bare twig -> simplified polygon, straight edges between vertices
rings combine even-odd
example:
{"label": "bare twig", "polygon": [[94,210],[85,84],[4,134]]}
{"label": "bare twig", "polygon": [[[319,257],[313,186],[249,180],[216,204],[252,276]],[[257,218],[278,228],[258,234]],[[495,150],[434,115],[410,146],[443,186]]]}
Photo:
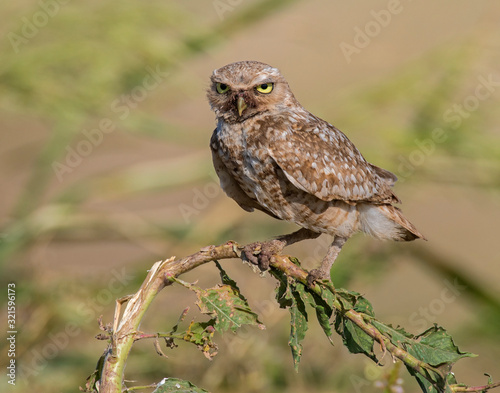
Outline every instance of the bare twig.
{"label": "bare twig", "polygon": [[497,383],[488,383],[487,385],[471,387],[456,385],[452,388],[454,392],[477,392],[482,393],[497,387],[500,387],[500,382],[495,382]]}

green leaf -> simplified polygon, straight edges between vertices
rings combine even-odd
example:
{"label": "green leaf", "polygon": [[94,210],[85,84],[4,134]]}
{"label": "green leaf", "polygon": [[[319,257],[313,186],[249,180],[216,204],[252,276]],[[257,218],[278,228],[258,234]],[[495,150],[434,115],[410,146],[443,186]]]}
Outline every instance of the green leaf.
{"label": "green leaf", "polygon": [[273,269],[270,273],[278,280],[279,284],[276,290],[276,298],[281,308],[288,308],[290,313],[290,334],[288,343],[291,349],[295,369],[297,372],[303,350],[302,343],[308,328],[307,322],[308,318],[305,305],[305,302],[311,302],[310,295],[305,289],[304,285],[294,281],[290,281],[286,275]]}
{"label": "green leaf", "polygon": [[[308,297],[310,305],[315,309],[317,318],[319,323],[328,339],[332,343],[331,339],[332,333],[330,319],[333,313],[333,309],[331,305],[333,301],[333,297],[326,301],[325,302],[325,298],[314,293],[312,293],[312,297],[310,294]],[[329,293],[333,296],[330,291]]]}
{"label": "green leaf", "polygon": [[392,343],[403,348],[410,354],[419,360],[424,362],[434,367],[439,367],[444,370],[447,366],[451,367],[452,364],[465,357],[474,357],[477,355],[467,352],[462,352],[454,343],[452,337],[448,334],[444,328],[436,325],[428,329],[419,335],[414,336],[407,332],[402,328],[394,328],[390,325],[386,325],[373,319],[373,323],[378,330],[391,339]]}
{"label": "green leaf", "polygon": [[442,390],[438,390],[440,389],[436,386],[436,383],[432,383],[421,375],[417,373],[414,370],[407,368],[409,372],[417,381],[423,393],[443,393],[446,391]]}
{"label": "green leaf", "polygon": [[211,316],[215,321],[214,328],[221,333],[230,329],[234,332],[240,327],[245,324],[250,325],[257,325],[261,330],[266,328],[258,319],[258,315],[252,311],[246,299],[240,292],[234,280],[231,279],[217,262],[216,264],[221,273],[221,280],[227,284],[217,284],[214,288],[203,289],[189,283],[183,281],[177,278],[171,279],[175,282],[195,292],[198,299],[196,303],[202,313]]}
{"label": "green leaf", "polygon": [[271,274],[278,280],[279,284],[276,290],[276,299],[281,308],[285,309],[291,306],[292,304],[291,298],[291,294],[289,288],[288,280],[287,276],[283,273],[279,271],[275,270],[271,270]]}
{"label": "green leaf", "polygon": [[214,261],[214,262],[220,273],[220,276],[223,284],[231,286],[238,293],[240,297],[246,301],[246,299],[241,293],[239,287],[238,287],[236,282],[228,276],[228,275],[217,260]]}
{"label": "green leaf", "polygon": [[216,323],[215,319],[212,319],[206,322],[196,322],[192,321],[187,330],[183,334],[183,340],[191,343],[195,344],[199,350],[201,350],[205,357],[210,360],[217,354],[217,344],[213,341],[213,337],[215,332],[214,324]]}
{"label": "green leaf", "polygon": [[374,317],[374,312],[371,303],[367,300],[360,294],[356,292],[343,289],[337,289],[336,292],[338,299],[346,310],[350,309],[354,309],[355,311],[363,313],[369,316]]}
{"label": "green leaf", "polygon": [[362,296],[358,294],[358,295],[355,300],[354,309],[355,311],[363,313],[371,317],[374,317],[374,313],[373,308],[370,302]]}
{"label": "green leaf", "polygon": [[453,385],[457,384],[457,381],[455,375],[451,372],[450,372],[447,377],[447,382],[449,385]]}
{"label": "green leaf", "polygon": [[106,357],[106,351],[99,359],[96,368],[93,372],[86,380],[85,388],[80,387],[80,391],[87,392],[97,392],[98,390],[98,383],[101,379],[102,375],[102,372],[104,365]]}
{"label": "green leaf", "polygon": [[452,365],[457,361],[464,357],[471,357],[475,356],[474,354],[460,351],[444,328],[435,325],[417,336],[408,333],[402,328],[395,328],[390,325],[386,325],[373,319],[372,323],[380,332],[390,339],[393,344],[403,349],[418,360],[435,368],[437,371],[426,370],[426,377],[416,372],[416,370],[407,364],[406,366],[410,374],[415,377],[423,392],[432,393],[452,392],[450,385],[455,384],[456,380],[451,372]]}
{"label": "green leaf", "polygon": [[198,298],[196,303],[202,313],[210,315],[216,319],[215,329],[221,333],[230,329],[235,331],[244,324],[253,325],[257,325],[263,329],[264,327],[258,319],[258,315],[251,310],[247,302],[238,290],[228,285],[216,285],[215,287],[207,289],[194,288]]}
{"label": "green leaf", "polygon": [[[345,317],[342,311],[336,311],[334,324],[336,332],[343,338],[343,343],[351,353],[360,353],[364,354],[371,359],[376,362],[378,361],[373,350],[374,340],[353,322]],[[340,289],[336,291],[337,298],[340,302],[345,310],[353,309],[358,312],[363,313],[370,317],[374,316],[372,305],[357,292]]]}
{"label": "green leaf", "polygon": [[208,393],[208,391],[197,387],[190,382],[175,378],[165,378],[160,382],[158,383],[156,388],[152,393],[169,393],[173,392],[178,393]]}
{"label": "green leaf", "polygon": [[390,339],[393,344],[400,347],[402,343],[406,343],[407,342],[411,343],[414,336],[406,331],[401,327],[394,327],[390,324],[387,325],[379,321],[374,319],[372,323],[381,333]]}
{"label": "green leaf", "polygon": [[291,327],[289,342],[288,343],[291,349],[294,363],[295,370],[298,371],[299,364],[301,357],[303,348],[302,346],[302,342],[305,337],[305,334],[308,328],[307,322],[308,320],[304,302],[305,295],[304,286],[298,283],[296,285],[290,284],[292,297],[291,298],[292,304],[289,308],[291,319],[290,323]]}
{"label": "green leaf", "polygon": [[407,366],[407,370],[409,371],[410,375],[414,376],[418,383],[423,393],[453,393],[454,391],[451,387],[450,380],[452,379],[445,380],[441,378],[441,377],[434,373],[428,372],[425,379],[421,374],[417,373],[412,369]]}
{"label": "green leaf", "polygon": [[408,347],[408,352],[417,358],[435,367],[449,365],[451,369],[452,364],[465,357],[474,357],[477,355],[467,352],[461,352],[458,347],[454,344],[452,337],[447,333],[445,329],[439,326],[435,325],[416,337],[415,338],[418,342]]}
{"label": "green leaf", "polygon": [[336,292],[337,298],[341,305],[344,310],[348,310],[353,308],[356,300],[355,293],[342,289],[336,289]]}
{"label": "green leaf", "polygon": [[336,313],[335,328],[343,340],[343,343],[351,353],[360,353],[364,354],[377,363],[378,361],[373,350],[374,340],[364,332],[364,331],[351,321],[345,318],[340,313]]}
{"label": "green leaf", "polygon": [[416,358],[438,369],[443,374],[429,372],[427,380],[422,376],[417,374],[413,369],[407,367],[408,371],[416,378],[423,392],[442,393],[453,393],[450,384],[455,384],[456,380],[451,372],[452,365],[457,361],[465,357],[473,357],[477,355],[466,352],[461,352],[458,347],[454,344],[452,337],[442,327],[435,325],[413,339],[412,342],[405,345],[407,352]]}

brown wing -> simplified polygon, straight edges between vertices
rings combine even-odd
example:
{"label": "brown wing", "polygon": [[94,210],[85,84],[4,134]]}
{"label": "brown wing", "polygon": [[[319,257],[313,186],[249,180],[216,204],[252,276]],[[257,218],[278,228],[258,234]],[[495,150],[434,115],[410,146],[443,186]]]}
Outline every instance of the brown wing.
{"label": "brown wing", "polygon": [[377,175],[385,181],[388,185],[392,187],[398,179],[396,175],[389,171],[379,167],[372,164],[370,164],[370,165]]}
{"label": "brown wing", "polygon": [[257,200],[250,198],[241,188],[221,159],[219,153],[219,144],[214,131],[210,143],[212,153],[212,157],[215,170],[220,181],[220,185],[224,192],[238,204],[244,211],[253,212],[255,208],[275,218],[281,219],[260,205]]}
{"label": "brown wing", "polygon": [[368,163],[350,140],[339,130],[330,124],[310,114],[306,121],[291,123],[289,129],[284,132],[282,124],[280,136],[275,136],[274,140],[279,140],[280,145],[269,146],[270,154],[276,163],[282,170],[290,182],[296,187],[325,201],[342,200],[349,202],[366,201],[377,203],[390,203],[399,201],[390,188],[397,179],[392,173],[372,165]]}

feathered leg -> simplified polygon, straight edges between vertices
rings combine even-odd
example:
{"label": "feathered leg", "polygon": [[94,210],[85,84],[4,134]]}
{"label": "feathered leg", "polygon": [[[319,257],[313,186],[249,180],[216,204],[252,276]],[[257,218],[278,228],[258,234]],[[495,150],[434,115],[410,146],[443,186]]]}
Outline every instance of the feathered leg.
{"label": "feathered leg", "polygon": [[336,236],[330,246],[319,268],[311,270],[307,278],[308,285],[311,286],[313,285],[314,281],[321,280],[330,280],[330,271],[343,246],[348,239],[349,238],[340,237]]}

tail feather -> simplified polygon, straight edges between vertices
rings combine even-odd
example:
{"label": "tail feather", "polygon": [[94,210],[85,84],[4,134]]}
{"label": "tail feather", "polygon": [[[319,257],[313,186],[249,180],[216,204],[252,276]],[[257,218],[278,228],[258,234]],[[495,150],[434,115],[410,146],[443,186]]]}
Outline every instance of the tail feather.
{"label": "tail feather", "polygon": [[405,218],[400,209],[388,204],[379,205],[367,204],[358,204],[358,210],[360,213],[360,222],[362,231],[370,235],[380,239],[388,239],[398,241],[411,241],[419,238],[425,240],[426,239],[409,220]]}

